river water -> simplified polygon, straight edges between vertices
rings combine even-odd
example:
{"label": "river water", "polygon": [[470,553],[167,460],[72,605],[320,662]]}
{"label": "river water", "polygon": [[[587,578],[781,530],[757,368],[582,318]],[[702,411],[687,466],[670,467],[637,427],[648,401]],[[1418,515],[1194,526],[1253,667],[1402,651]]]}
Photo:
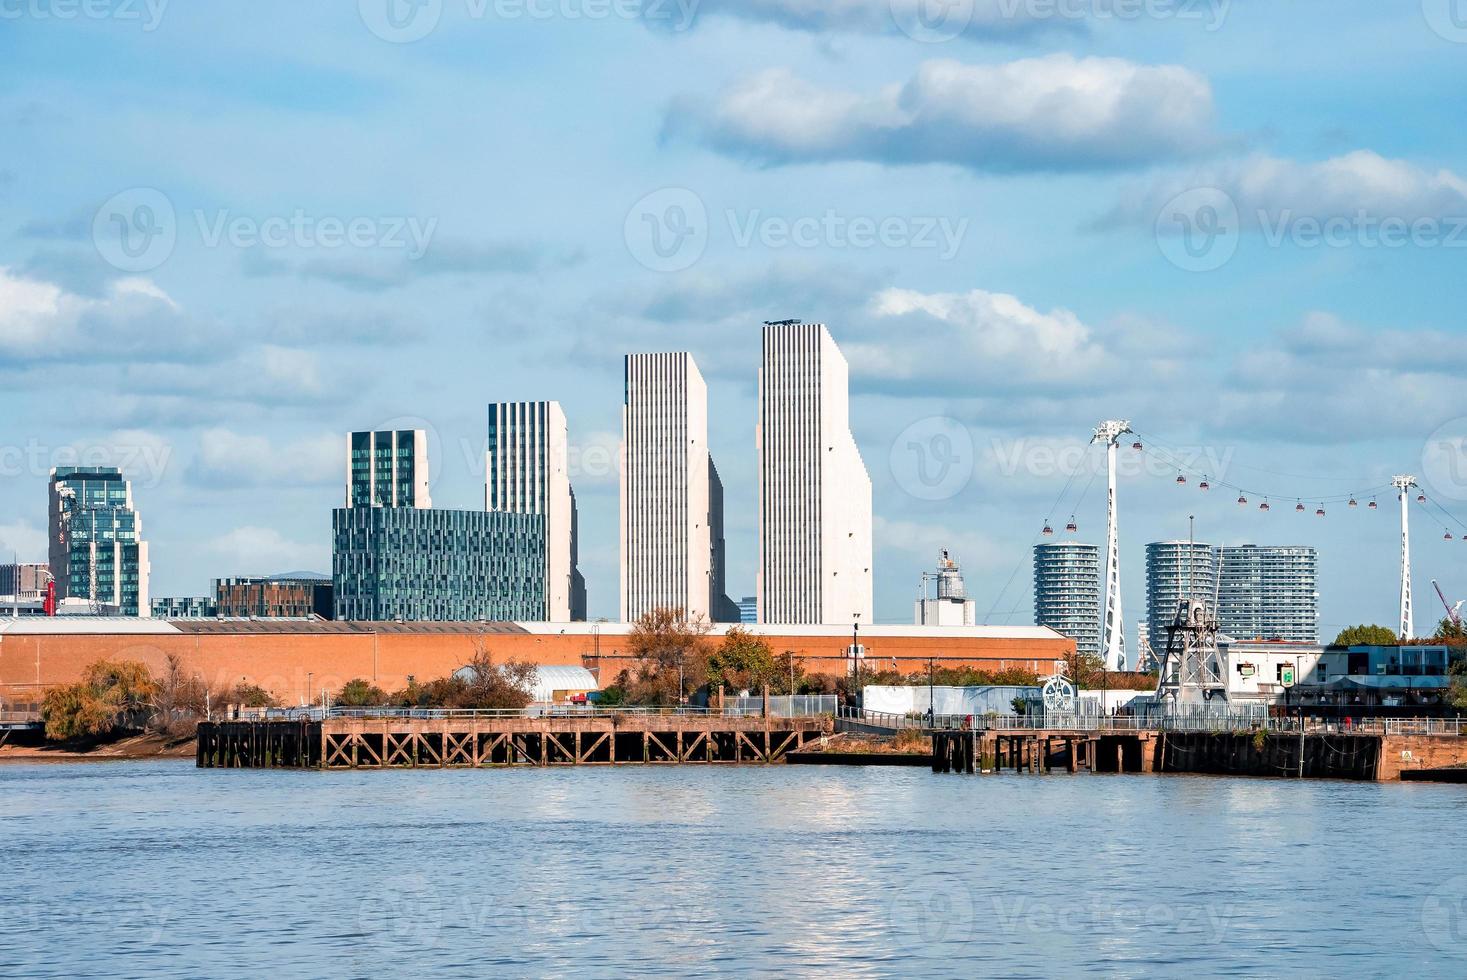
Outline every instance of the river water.
{"label": "river water", "polygon": [[994,976],[1305,976],[1467,976],[1467,870],[1461,825],[1467,787],[1138,776],[938,776],[922,769],[634,767],[547,770],[318,772],[195,770],[188,761],[0,765],[0,867],[7,904],[0,919],[0,977],[256,977],[775,974]]}

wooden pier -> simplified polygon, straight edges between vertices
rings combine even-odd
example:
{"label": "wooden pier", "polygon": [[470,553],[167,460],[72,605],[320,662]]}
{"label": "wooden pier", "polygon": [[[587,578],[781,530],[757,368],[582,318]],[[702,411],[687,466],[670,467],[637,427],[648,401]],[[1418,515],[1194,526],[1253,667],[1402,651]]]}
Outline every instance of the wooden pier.
{"label": "wooden pier", "polygon": [[199,724],[195,763],[201,768],[306,768],[321,769],[459,767],[690,764],[764,764],[784,761],[785,755],[818,740],[826,733],[824,719],[609,713],[543,717],[466,715],[443,717],[333,717],[322,720],[229,721]]}
{"label": "wooden pier", "polygon": [[1119,733],[1058,729],[1054,730],[966,730],[932,732],[932,771],[937,772],[997,772],[1007,769],[1017,772],[1039,773],[1060,770],[1068,771],[1153,773],[1154,745],[1159,733],[1146,731]]}
{"label": "wooden pier", "polygon": [[1407,771],[1426,765],[1461,764],[1467,760],[1467,737],[1452,735],[1409,737],[1332,732],[1192,731],[1143,730],[1127,731],[1090,731],[1075,729],[1031,730],[938,730],[931,733],[933,772],[1000,772],[1006,770],[1023,773],[1071,772],[1208,774],[1292,778],[1323,778],[1365,780],[1398,779]]}

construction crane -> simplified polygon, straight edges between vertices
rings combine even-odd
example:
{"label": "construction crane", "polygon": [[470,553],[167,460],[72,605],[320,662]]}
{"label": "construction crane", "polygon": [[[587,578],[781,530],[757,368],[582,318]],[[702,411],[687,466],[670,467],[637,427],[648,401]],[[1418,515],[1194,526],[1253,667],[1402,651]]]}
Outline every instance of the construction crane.
{"label": "construction crane", "polygon": [[1442,603],[1445,608],[1449,619],[1454,626],[1460,627],[1462,623],[1460,612],[1461,607],[1467,600],[1460,600],[1454,605],[1449,603],[1442,590],[1436,580],[1431,581]]}

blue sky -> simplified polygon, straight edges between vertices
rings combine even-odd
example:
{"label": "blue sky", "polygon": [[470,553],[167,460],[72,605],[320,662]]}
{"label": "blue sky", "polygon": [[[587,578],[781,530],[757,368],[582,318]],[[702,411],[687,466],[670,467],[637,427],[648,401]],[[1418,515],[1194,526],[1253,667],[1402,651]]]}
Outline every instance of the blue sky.
{"label": "blue sky", "polygon": [[[875,485],[877,619],[907,621],[919,573],[947,546],[963,560],[981,613],[996,622],[1030,621],[1029,551],[1043,522],[1076,518],[1083,541],[1103,539],[1104,488],[1058,469],[1049,452],[1095,467],[1099,451],[1078,452],[1100,418],[1121,417],[1213,476],[1288,503],[1265,515],[1228,493],[1177,487],[1164,455],[1133,458],[1120,490],[1127,630],[1144,612],[1143,544],[1185,534],[1190,513],[1205,541],[1312,544],[1320,548],[1324,633],[1348,621],[1395,621],[1397,541],[1394,506],[1295,516],[1294,497],[1336,497],[1417,472],[1433,504],[1467,515],[1462,335],[1467,253],[1467,5],[1448,0],[1171,3],[1122,0],[711,0],[676,2],[393,0],[309,4],[11,0],[0,16],[0,548],[43,556],[46,469],[75,455],[128,465],[152,548],[154,595],[204,594],[212,577],[329,566],[329,509],[340,500],[343,432],[414,420],[436,436],[438,506],[480,506],[486,402],[556,397],[569,414],[592,615],[614,615],[620,354],[635,350],[693,350],[710,382],[713,448],[727,487],[731,594],[751,593],[755,574],[753,387],[759,320],[792,316],[827,322],[853,363],[853,425]],[[1435,616],[1428,580],[1467,595],[1467,545],[1455,520],[1426,505],[1413,513],[1420,618]]]}

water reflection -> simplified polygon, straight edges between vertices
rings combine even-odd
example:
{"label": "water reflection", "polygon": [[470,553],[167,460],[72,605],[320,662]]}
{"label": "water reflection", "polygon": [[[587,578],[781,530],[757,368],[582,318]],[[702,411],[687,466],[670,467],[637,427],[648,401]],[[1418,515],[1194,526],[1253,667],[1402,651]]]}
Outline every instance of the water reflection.
{"label": "water reflection", "polygon": [[935,776],[922,770],[665,767],[537,771],[317,773],[195,770],[185,762],[0,767],[0,798],[12,908],[0,921],[0,976],[264,974],[295,977],[400,973],[457,976],[571,972],[659,975],[717,972],[1049,976],[1094,970],[1111,975],[1395,973],[1459,976],[1467,969],[1467,879],[1455,878],[1463,850],[1449,828],[1467,795],[1461,788],[1169,777]]}

